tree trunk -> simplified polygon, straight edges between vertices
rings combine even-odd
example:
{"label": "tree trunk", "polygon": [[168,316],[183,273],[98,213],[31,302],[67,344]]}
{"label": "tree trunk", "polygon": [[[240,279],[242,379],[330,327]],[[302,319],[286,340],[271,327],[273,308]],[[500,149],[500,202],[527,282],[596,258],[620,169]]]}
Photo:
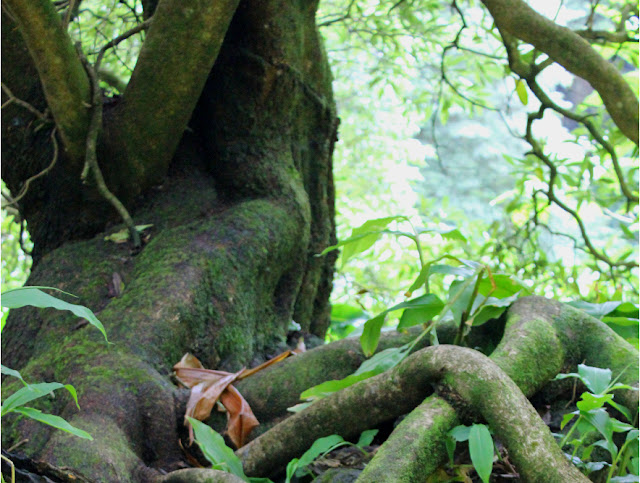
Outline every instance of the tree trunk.
{"label": "tree trunk", "polygon": [[[207,367],[233,371],[283,351],[291,321],[296,320],[308,341],[323,337],[329,322],[329,297],[335,257],[313,257],[335,241],[334,200],[331,157],[337,129],[329,69],[314,23],[316,2],[247,1],[238,6],[214,66],[165,177],[141,196],[131,196],[126,159],[120,153],[127,140],[118,123],[122,102],[111,98],[106,105],[98,158],[108,184],[128,204],[136,224],[153,224],[148,242],[137,254],[126,244],[114,244],[103,237],[121,228],[110,206],[97,194],[94,186],[80,184],[80,168],[61,149],[55,166],[47,175],[33,182],[19,204],[34,241],[34,267],[27,285],[53,286],[80,297],[69,301],[90,307],[105,325],[111,345],[106,345],[95,330],[80,326],[68,312],[25,309],[13,310],[2,338],[3,364],[21,371],[29,381],[58,381],[73,384],[78,391],[82,411],[63,396],[43,403],[47,412],[57,413],[94,436],[94,442],[79,444],[73,436],[27,421],[3,425],[4,442],[30,438],[25,452],[56,464],[74,467],[101,481],[145,481],[161,470],[180,468],[182,457],[177,442],[182,426],[181,392],[169,381],[170,370],[186,351],[194,353]],[[15,196],[25,179],[45,168],[52,161],[51,124],[38,122],[29,111],[14,102],[3,110],[3,178]],[[15,96],[44,111],[44,95],[18,32],[3,9],[3,80]],[[153,108],[154,98],[144,100]],[[8,391],[18,386],[5,384]]]}

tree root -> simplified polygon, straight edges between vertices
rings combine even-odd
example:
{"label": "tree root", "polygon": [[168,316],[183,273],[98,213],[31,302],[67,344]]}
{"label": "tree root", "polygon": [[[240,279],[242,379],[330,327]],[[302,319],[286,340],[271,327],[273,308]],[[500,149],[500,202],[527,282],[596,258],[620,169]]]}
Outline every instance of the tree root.
{"label": "tree root", "polygon": [[172,472],[154,481],[157,483],[244,483],[244,480],[234,475],[227,472],[210,469],[200,468],[188,468]]}
{"label": "tree root", "polygon": [[[477,352],[465,348],[441,346],[423,349],[392,370],[334,394],[282,422],[237,452],[242,459],[247,475],[266,475],[285,465],[291,458],[299,456],[319,437],[337,433],[346,438],[419,407],[401,423],[362,474],[359,481],[412,481],[423,478],[445,461],[444,439],[446,432],[458,423],[456,412],[467,408],[484,418],[507,448],[525,481],[588,481],[565,458],[549,431],[525,397],[533,395],[566,366],[574,367],[578,363],[610,368],[616,378],[626,368],[619,381],[637,386],[638,352],[601,322],[568,306],[538,297],[520,299],[511,307],[503,340],[489,359]],[[637,408],[637,391],[621,391],[615,396],[619,402],[631,408]],[[431,384],[438,384],[439,392],[455,403],[455,408],[443,398],[432,394]]]}

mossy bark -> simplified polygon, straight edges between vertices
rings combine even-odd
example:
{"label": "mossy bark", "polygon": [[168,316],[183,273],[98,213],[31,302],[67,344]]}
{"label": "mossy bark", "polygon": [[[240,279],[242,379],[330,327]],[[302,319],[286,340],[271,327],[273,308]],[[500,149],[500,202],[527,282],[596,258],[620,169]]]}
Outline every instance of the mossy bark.
{"label": "mossy bark", "polygon": [[[3,364],[21,371],[29,381],[59,381],[76,385],[82,410],[65,397],[40,401],[43,407],[93,434],[94,442],[86,442],[28,421],[3,420],[3,440],[8,444],[29,437],[25,452],[60,465],[71,465],[99,481],[144,481],[185,464],[177,442],[183,429],[180,402],[185,393],[170,381],[171,368],[187,350],[195,354],[207,367],[232,370],[257,363],[285,349],[287,332],[293,319],[308,333],[322,338],[329,322],[329,297],[334,258],[313,256],[335,241],[331,155],[336,137],[337,122],[327,62],[315,26],[315,2],[269,1],[243,1],[236,11],[205,86],[198,93],[189,127],[179,140],[155,142],[179,145],[168,169],[153,174],[158,183],[135,199],[123,189],[135,181],[135,167],[127,165],[127,153],[121,149],[128,141],[117,124],[119,108],[117,99],[106,104],[99,160],[108,183],[128,204],[136,224],[153,224],[148,241],[139,253],[105,240],[104,236],[122,228],[92,187],[83,185],[63,153],[50,175],[35,183],[20,204],[36,246],[35,263],[28,285],[55,286],[80,297],[69,301],[91,307],[106,327],[112,345],[107,345],[98,333],[66,312],[27,308],[13,310],[2,337]],[[3,164],[3,177],[15,193],[27,176],[21,162],[26,160],[35,172],[50,159],[46,141],[52,125],[38,128],[27,114],[14,105],[3,111],[3,154],[10,155]],[[35,76],[34,65],[8,53],[16,62],[7,64],[6,80],[19,81],[18,67]],[[45,99],[36,79],[31,88],[14,90],[24,99],[39,107]],[[14,26],[3,11],[3,38],[24,49]],[[124,290],[111,286],[115,273],[124,283]],[[151,110],[156,101],[151,92],[144,102]],[[7,393],[18,387],[6,380],[3,389]]]}

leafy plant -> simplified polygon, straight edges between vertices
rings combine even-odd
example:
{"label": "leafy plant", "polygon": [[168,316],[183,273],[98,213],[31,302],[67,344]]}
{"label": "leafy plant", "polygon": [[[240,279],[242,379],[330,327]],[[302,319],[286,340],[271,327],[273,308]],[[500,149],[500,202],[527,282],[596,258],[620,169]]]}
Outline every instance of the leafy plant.
{"label": "leafy plant", "polygon": [[[223,437],[209,426],[196,419],[187,417],[194,430],[195,440],[207,460],[212,464],[212,468],[230,473],[248,482],[255,483],[267,483],[272,481],[267,478],[248,477],[244,474],[241,461],[225,443]],[[311,447],[299,458],[295,458],[288,463],[286,470],[286,483],[290,482],[294,475],[302,476],[306,473],[305,468],[317,458],[330,452],[339,447],[352,444],[338,435],[331,435],[316,440]],[[363,432],[355,445],[361,449],[370,444],[377,433],[377,430],[369,430]]]}
{"label": "leafy plant", "polygon": [[[481,325],[500,316],[516,298],[523,294],[529,294],[528,288],[514,277],[503,274],[493,274],[489,267],[475,262],[446,255],[425,263],[422,254],[420,235],[434,230],[424,228],[416,229],[406,216],[393,216],[368,221],[354,230],[349,238],[324,250],[321,255],[343,246],[343,261],[368,249],[385,233],[408,238],[415,244],[421,268],[417,276],[405,294],[408,299],[384,310],[365,322],[360,340],[363,351],[370,358],[363,363],[355,373],[341,380],[328,381],[308,389],[301,394],[301,399],[308,401],[288,409],[294,412],[302,410],[312,402],[358,382],[381,373],[395,366],[407,357],[424,337],[429,336],[432,345],[439,344],[436,330],[439,323],[445,320],[453,321],[458,328],[454,344],[462,344],[472,327]],[[395,329],[402,331],[414,326],[423,325],[423,331],[410,342],[400,347],[386,349],[374,355],[387,315],[402,311]],[[441,294],[446,296],[445,302],[431,290],[430,279],[435,276],[449,277],[449,287]],[[387,228],[391,222],[407,222],[411,227],[411,231],[392,231]],[[450,236],[464,238],[456,229],[438,230]],[[417,290],[424,290],[425,294],[410,298]],[[458,265],[443,264],[443,260],[453,262]],[[352,314],[361,314],[355,308]],[[347,312],[342,306],[340,311]]]}
{"label": "leafy plant", "polygon": [[[619,411],[628,421],[632,421],[632,414],[629,409],[615,402],[612,391],[620,389],[637,390],[630,386],[612,381],[612,370],[593,367],[580,364],[577,373],[559,374],[555,379],[576,378],[582,381],[588,390],[582,394],[576,405],[578,409],[562,417],[561,430],[573,419],[578,417],[569,430],[559,441],[560,447],[573,446],[572,452],[566,455],[580,468],[588,474],[608,466],[607,481],[638,481],[639,456],[638,451],[638,429],[609,415],[605,408],[606,404]],[[590,461],[593,451],[597,448],[604,448],[610,455],[611,463],[604,461]],[[615,444],[614,433],[628,433],[620,448]],[[593,435],[600,438],[593,442]]]}
{"label": "leafy plant", "polygon": [[485,483],[489,482],[489,478],[492,472],[494,455],[494,443],[488,427],[483,424],[474,424],[471,426],[458,425],[449,432],[446,441],[446,447],[450,462],[453,466],[454,458],[454,453],[457,442],[461,442],[468,441],[471,460],[473,466],[481,479]]}
{"label": "leafy plant", "polygon": [[[44,413],[34,408],[24,406],[28,403],[51,394],[56,390],[64,388],[70,393],[78,408],[80,408],[75,388],[71,385],[56,382],[28,384],[18,371],[1,365],[2,374],[8,375],[19,379],[24,386],[3,401],[0,411],[1,416],[14,412],[85,439],[93,440],[90,434],[69,424],[64,418],[55,415]],[[23,287],[2,293],[1,306],[11,309],[29,305],[42,308],[55,308],[61,310],[69,310],[79,317],[84,318],[91,324],[98,328],[108,343],[106,332],[102,324],[91,310],[84,306],[71,304],[40,291],[41,288],[61,291],[51,287]],[[4,329],[6,318],[3,317],[0,332]]]}

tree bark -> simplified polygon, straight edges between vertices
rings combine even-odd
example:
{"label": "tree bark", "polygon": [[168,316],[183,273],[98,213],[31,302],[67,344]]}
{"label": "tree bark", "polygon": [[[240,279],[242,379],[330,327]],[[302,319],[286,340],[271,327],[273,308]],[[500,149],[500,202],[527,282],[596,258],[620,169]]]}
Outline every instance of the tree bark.
{"label": "tree bark", "polygon": [[[30,438],[25,452],[56,464],[74,467],[101,481],[146,481],[162,470],[173,470],[183,465],[178,443],[183,417],[176,402],[184,392],[169,381],[170,368],[189,350],[208,367],[232,370],[263,360],[285,349],[287,330],[294,319],[308,338],[323,337],[329,322],[329,297],[335,257],[313,257],[335,241],[334,200],[331,157],[338,127],[328,66],[315,25],[316,2],[245,1],[236,9],[207,80],[189,94],[195,108],[185,132],[149,133],[146,142],[178,145],[169,166],[155,170],[151,189],[142,181],[141,197],[130,196],[132,170],[126,148],[128,106],[111,99],[106,105],[98,159],[109,186],[126,200],[136,224],[153,224],[148,242],[139,254],[103,238],[121,227],[94,187],[80,184],[80,173],[63,153],[52,172],[35,182],[19,204],[35,243],[34,266],[28,284],[54,286],[80,296],[76,302],[92,308],[106,327],[112,345],[106,345],[91,328],[81,327],[68,313],[49,310],[23,309],[13,310],[2,337],[3,364],[21,371],[29,381],[60,381],[74,384],[80,396],[81,411],[63,397],[42,402],[41,409],[63,416],[73,424],[90,432],[96,440],[88,443],[28,421],[2,423],[4,442]],[[31,113],[14,104],[3,110],[3,178],[15,194],[24,180],[50,162],[51,150],[48,139],[53,125],[36,123]],[[34,66],[10,17],[3,12],[3,77],[16,96],[42,110],[46,103]],[[162,113],[167,103],[157,103],[149,91],[144,118]],[[108,290],[115,273],[125,282],[121,293]],[[7,381],[2,388],[9,392],[18,387]]]}

